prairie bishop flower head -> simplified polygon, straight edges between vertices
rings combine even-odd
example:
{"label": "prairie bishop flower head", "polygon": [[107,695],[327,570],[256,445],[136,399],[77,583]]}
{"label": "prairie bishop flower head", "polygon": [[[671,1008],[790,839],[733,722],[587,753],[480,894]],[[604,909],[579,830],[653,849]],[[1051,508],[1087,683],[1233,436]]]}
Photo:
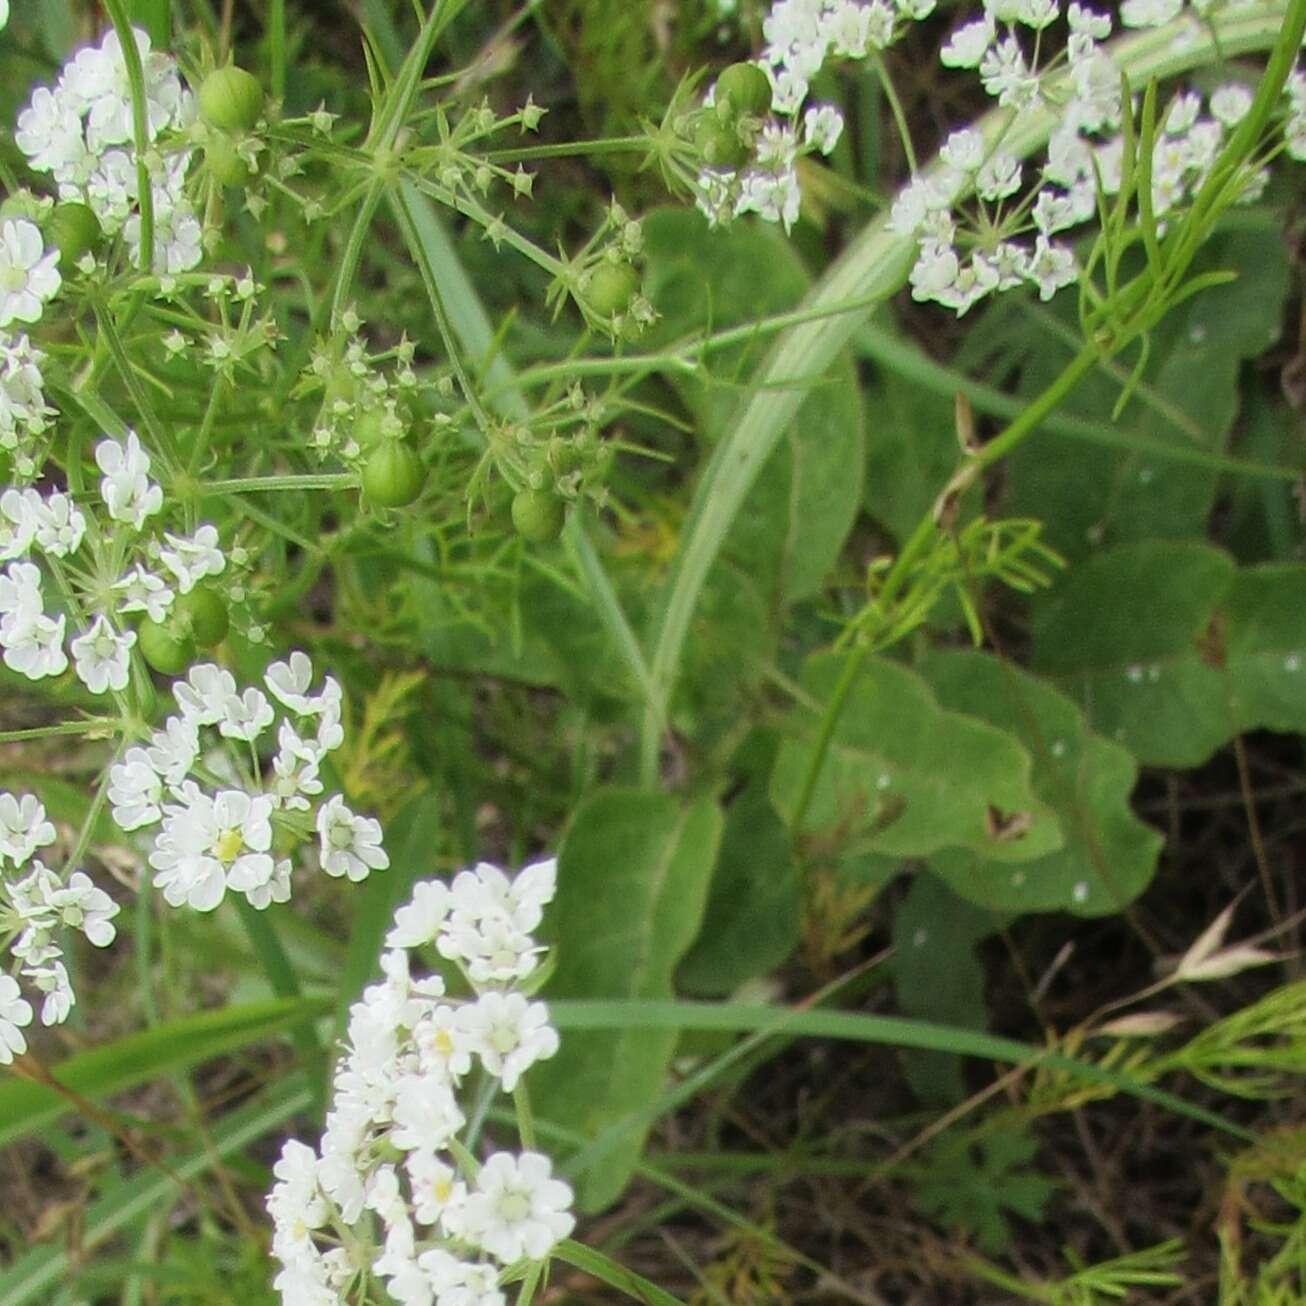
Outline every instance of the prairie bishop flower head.
{"label": "prairie bishop flower head", "polygon": [[101,495],[112,519],[130,524],[137,531],[141,530],[147,517],[158,512],[163,504],[162,489],[149,481],[150,459],[142,447],[135,432],[128,429],[124,443],[106,438],[97,445],[95,452],[96,462],[103,475],[100,485]]}

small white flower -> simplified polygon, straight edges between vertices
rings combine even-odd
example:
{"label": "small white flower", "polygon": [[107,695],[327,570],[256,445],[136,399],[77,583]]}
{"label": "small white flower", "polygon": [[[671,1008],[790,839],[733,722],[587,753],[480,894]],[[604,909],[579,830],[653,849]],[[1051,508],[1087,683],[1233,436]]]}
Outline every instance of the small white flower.
{"label": "small white flower", "polygon": [[1034,251],[1026,264],[1025,273],[1027,278],[1039,287],[1040,299],[1046,302],[1052,298],[1060,288],[1074,283],[1078,278],[1078,269],[1073,252],[1064,247],[1050,243],[1045,236],[1040,235],[1037,239]]}
{"label": "small white flower", "polygon": [[543,1002],[530,1003],[520,992],[502,993],[491,991],[480,995],[475,1003],[459,1010],[460,1023],[468,1035],[472,1046],[488,1073],[500,1079],[506,1092],[513,1092],[521,1075],[536,1061],[549,1058],[557,1052],[559,1044],[557,1033],[549,1023],[548,1009]]}
{"label": "small white flower", "polygon": [[163,622],[175,598],[174,591],[159,577],[137,564],[112,586],[113,590],[124,595],[118,604],[118,612],[122,614],[144,612],[152,622]]}
{"label": "small white flower", "polygon": [[41,965],[24,967],[23,974],[35,990],[45,995],[40,1010],[41,1023],[47,1026],[63,1023],[71,1012],[75,999],[66,967],[61,960],[53,960]]}
{"label": "small white flower", "polygon": [[320,858],[322,869],[331,876],[346,876],[355,883],[366,878],[370,870],[386,869],[390,861],[381,844],[382,834],[380,823],[374,819],[354,815],[345,805],[341,795],[335,795],[318,811],[317,826],[320,842]]}
{"label": "small white flower", "polygon": [[31,1006],[21,995],[21,991],[16,981],[9,975],[0,973],[0,1064],[11,1065],[14,1056],[24,1054],[28,1048],[22,1029],[32,1023],[33,1013]]}
{"label": "small white flower", "polygon": [[977,68],[996,38],[996,31],[992,20],[987,14],[984,18],[973,21],[952,33],[940,53],[940,61],[945,67]]}
{"label": "small white flower", "polygon": [[153,766],[145,749],[135,746],[127,750],[122,759],[110,768],[108,795],[114,821],[126,832],[156,823],[162,817],[163,781]]}
{"label": "small white flower", "polygon": [[551,1177],[551,1160],[542,1154],[527,1151],[518,1156],[502,1152],[491,1155],[478,1172],[475,1187],[457,1213],[457,1234],[508,1265],[524,1257],[535,1261],[548,1255],[554,1246],[570,1234],[575,1222],[569,1211],[573,1196],[569,1185]]}
{"label": "small white flower", "polygon": [[184,717],[196,726],[215,725],[226,717],[230,702],[237,697],[237,684],[231,673],[211,662],[191,666],[185,681],[176,681],[173,685],[173,694]]}
{"label": "small white flower", "polygon": [[1229,83],[1221,86],[1211,93],[1209,102],[1212,116],[1227,128],[1233,128],[1244,118],[1251,108],[1253,97],[1249,87],[1240,83]]}
{"label": "small white flower", "polygon": [[179,786],[194,766],[199,754],[199,738],[197,724],[188,718],[175,716],[167,719],[163,729],[152,733],[147,754],[149,764],[169,786]]}
{"label": "small white flower", "polygon": [[65,629],[65,617],[61,614],[53,620],[41,613],[21,620],[11,620],[8,616],[0,624],[0,642],[4,647],[4,661],[7,666],[33,680],[60,675],[67,669],[68,663],[63,648]]}
{"label": "small white flower", "polygon": [[223,717],[218,724],[220,734],[224,737],[254,743],[274,719],[275,714],[265,695],[255,687],[247,687],[242,695],[232,694],[223,701]]}
{"label": "small white flower", "polygon": [[190,539],[165,533],[166,546],[160,550],[159,559],[177,581],[178,592],[188,594],[197,583],[207,577],[220,574],[225,568],[226,559],[218,544],[218,531],[213,525],[202,524]]}
{"label": "small white flower", "polygon": [[977,194],[986,202],[995,202],[1013,195],[1019,190],[1022,178],[1021,163],[1013,156],[1004,152],[998,152],[985,162],[977,174],[976,183]]}
{"label": "small white flower", "polygon": [[8,488],[0,496],[0,561],[8,561],[25,556],[33,543],[36,527],[35,505],[39,498],[35,491],[29,489],[24,491]]}
{"label": "small white flower", "polygon": [[449,910],[450,895],[448,886],[440,880],[419,882],[415,885],[412,899],[396,912],[393,927],[386,937],[386,946],[390,948],[415,948],[424,946],[434,940]]}
{"label": "small white flower", "polygon": [[804,138],[807,144],[827,156],[833,151],[842,133],[844,122],[842,115],[836,107],[827,104],[808,108],[804,115]]}
{"label": "small white flower", "polygon": [[1067,9],[1067,21],[1072,34],[1086,36],[1095,41],[1102,41],[1109,37],[1111,30],[1111,20],[1109,16],[1099,14],[1080,5],[1072,0]]}
{"label": "small white flower", "polygon": [[134,431],[128,430],[124,444],[107,437],[96,446],[95,459],[103,475],[100,485],[101,495],[112,519],[130,524],[139,532],[147,517],[161,510],[163,500],[161,488],[148,480],[150,460]]}
{"label": "small white flower", "polygon": [[135,632],[116,633],[101,613],[89,629],[70,643],[77,676],[93,694],[103,694],[110,691],[121,692],[128,685],[130,666],[130,651],[137,639]]}
{"label": "small white flower", "polygon": [[313,675],[311,659],[299,649],[290,654],[288,661],[271,663],[264,675],[264,683],[274,698],[289,710],[305,715],[313,711],[308,694]]}
{"label": "small white flower", "polygon": [[87,526],[85,518],[69,496],[54,491],[47,500],[36,496],[31,505],[35,531],[34,536],[36,545],[52,556],[62,558],[77,550],[82,540]]}
{"label": "small white flower", "polygon": [[33,223],[24,219],[4,220],[0,227],[0,326],[6,326],[16,320],[33,324],[41,318],[45,305],[60,289],[61,279],[57,266],[58,250],[46,252],[40,231]]}
{"label": "small white flower", "polygon": [[0,794],[0,864],[7,858],[15,868],[21,867],[35,855],[37,849],[52,844],[57,836],[53,824],[48,820],[42,803],[30,793],[17,797],[7,792]]}
{"label": "small white flower", "polygon": [[497,1285],[498,1267],[492,1263],[465,1262],[442,1248],[436,1247],[422,1252],[418,1259],[418,1264],[426,1276],[440,1306],[506,1306],[506,1297]]}
{"label": "small white flower", "polygon": [[55,890],[52,896],[52,904],[64,925],[81,930],[94,946],[105,947],[112,943],[116,932],[112,921],[119,911],[119,906],[82,871],[75,871],[70,877],[67,885]]}
{"label": "small white flower", "polygon": [[950,166],[964,172],[973,172],[978,170],[984,161],[985,147],[981,132],[968,128],[950,133],[939,152],[940,157]]}
{"label": "small white flower", "polygon": [[440,1161],[434,1149],[415,1149],[407,1154],[404,1164],[412,1189],[414,1204],[413,1211],[416,1218],[421,1224],[432,1226],[439,1222],[445,1210],[461,1205],[466,1195],[466,1186],[451,1167]]}
{"label": "small white flower", "polygon": [[441,1148],[465,1124],[465,1117],[459,1107],[450,1082],[427,1076],[408,1075],[399,1080],[395,1093],[393,1112],[394,1128],[390,1134],[390,1141],[397,1147],[404,1150]]}

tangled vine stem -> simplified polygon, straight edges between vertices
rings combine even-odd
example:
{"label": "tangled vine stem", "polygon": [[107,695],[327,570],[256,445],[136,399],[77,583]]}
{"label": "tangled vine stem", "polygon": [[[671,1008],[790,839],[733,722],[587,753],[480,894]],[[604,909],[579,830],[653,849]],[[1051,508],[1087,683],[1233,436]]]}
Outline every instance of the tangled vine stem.
{"label": "tangled vine stem", "polygon": [[[749,396],[717,448],[696,491],[670,577],[650,665],[653,693],[645,702],[641,739],[640,775],[644,787],[656,786],[662,725],[679,673],[685,640],[702,588],[742,503],[805,398],[797,379],[823,374],[875,307],[903,286],[916,253],[916,239],[889,230],[887,213],[871,222],[809,294],[803,306],[815,310],[858,300],[859,309],[796,326],[779,338],[759,368]],[[1273,68],[1286,78],[1306,27],[1306,0],[1292,0],[1213,16],[1206,28],[1194,31],[1188,15],[1164,27],[1119,40],[1111,50],[1116,63],[1133,86],[1178,75],[1216,60],[1275,49]],[[1023,159],[1046,144],[1058,120],[1053,110],[1045,106],[1012,124],[1008,110],[993,110],[975,124],[988,144],[1002,136],[1004,150]],[[922,174],[927,178],[938,174],[945,165],[936,157]],[[1053,97],[1068,90],[1068,73],[1050,88]]]}

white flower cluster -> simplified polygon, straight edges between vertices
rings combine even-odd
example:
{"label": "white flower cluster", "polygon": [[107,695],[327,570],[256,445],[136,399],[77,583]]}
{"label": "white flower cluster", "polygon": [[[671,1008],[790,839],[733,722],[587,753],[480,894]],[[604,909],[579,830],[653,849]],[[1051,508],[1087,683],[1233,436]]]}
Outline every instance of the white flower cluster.
{"label": "white flower cluster", "polygon": [[14,335],[0,330],[0,447],[15,456],[16,469],[23,477],[34,477],[39,469],[39,461],[31,446],[32,441],[45,434],[56,411],[45,402],[42,368],[46,356],[29,341],[25,333]]}
{"label": "white flower cluster", "polygon": [[[115,548],[102,550],[103,524],[89,519],[66,492],[9,488],[0,493],[0,563],[9,563],[0,574],[0,648],[6,665],[33,680],[62,674],[69,666],[64,644],[67,615],[45,611],[42,568],[27,558],[34,552],[41,554],[65,596],[77,588],[95,614],[70,645],[77,677],[94,695],[125,690],[136,633],[125,628],[124,616],[138,611],[161,621],[178,593],[187,594],[203,579],[220,574],[226,566],[215,527],[203,524],[190,536],[163,535],[162,542],[153,539],[125,542],[125,531],[110,531]],[[106,437],[96,446],[95,457],[101,473],[100,496],[108,519],[139,535],[149,517],[159,512],[164,501],[160,487],[149,479],[150,458],[130,429],[122,442]],[[127,566],[120,578],[106,585],[97,581],[105,552]],[[98,555],[90,565],[77,566],[83,545]],[[145,564],[157,564],[167,573],[167,580]]]}
{"label": "white flower cluster", "polygon": [[[972,128],[950,134],[940,152],[940,166],[905,185],[894,202],[889,225],[894,231],[919,238],[920,249],[910,277],[914,299],[941,303],[961,315],[986,296],[1025,284],[1034,285],[1045,302],[1080,276],[1073,250],[1053,237],[1096,217],[1098,179],[1108,196],[1117,193],[1122,178],[1121,72],[1101,43],[1111,34],[1112,19],[1072,1],[1065,10],[1068,33],[1064,52],[1042,69],[1026,57],[1021,32],[1030,29],[1037,49],[1042,32],[1063,17],[1059,0],[985,0],[984,15],[956,29],[940,52],[945,66],[976,69],[986,92],[1015,115],[1049,103],[1048,77],[1068,70],[1069,95],[1056,104],[1058,118],[1034,192],[1022,195],[1023,167],[1017,159]],[[1201,186],[1230,131],[1251,107],[1251,93],[1233,82],[1211,92],[1206,115],[1199,93],[1183,93],[1172,102],[1157,134],[1152,161],[1152,208],[1158,219],[1177,210]],[[1181,5],[1138,3],[1123,5],[1120,20],[1134,27],[1173,20]],[[973,213],[961,209],[962,197],[974,197]]]}
{"label": "white flower cluster", "polygon": [[[8,868],[0,884],[0,930],[30,990],[41,998],[40,1018],[47,1026],[65,1021],[75,1000],[56,931],[65,928],[80,930],[94,946],[105,947],[116,937],[113,920],[120,908],[79,869],[65,880],[36,857],[38,850],[55,842],[55,832],[40,801],[30,794],[19,796],[0,791],[0,868]],[[22,1029],[33,1019],[33,1010],[13,976],[0,973],[0,1063],[7,1064],[27,1049]]]}
{"label": "white flower cluster", "polygon": [[[61,199],[84,203],[93,211],[107,235],[122,232],[134,257],[138,257],[141,234],[140,199],[130,83],[123,51],[116,32],[110,30],[98,46],[84,47],[66,64],[54,88],[39,87],[18,119],[15,140],[34,170],[52,174]],[[194,268],[201,260],[201,226],[183,188],[194,151],[184,135],[196,117],[194,97],[182,85],[174,59],[164,53],[151,51],[148,35],[136,29],[135,38],[144,68],[147,132],[152,147],[146,154],[153,206],[155,271],[171,274]]]}
{"label": "white flower cluster", "polygon": [[[323,784],[318,772],[325,757],[343,742],[340,686],[328,675],[317,694],[310,693],[314,671],[307,655],[298,651],[267,669],[263,683],[282,711],[258,687],[239,688],[230,672],[214,664],[198,664],[172,688],[180,711],[153,733],[147,746],[132,746],[110,770],[108,795],[114,820],[126,831],[159,826],[148,860],[155,873],[153,881],[170,904],[209,912],[220,904],[228,890],[240,893],[257,909],[289,899],[292,861],[274,852],[274,820],[293,836],[317,835],[321,868],[329,875],[358,881],[389,864],[378,821],[351,813],[338,793],[322,802]],[[259,743],[275,725],[277,749],[266,769],[259,755]]]}
{"label": "white flower cluster", "polygon": [[[273,1249],[283,1267],[275,1282],[287,1306],[332,1306],[374,1300],[367,1287],[382,1279],[390,1300],[405,1306],[504,1306],[501,1270],[524,1259],[539,1261],[572,1232],[571,1189],[552,1175],[550,1159],[536,1152],[495,1151],[479,1163],[458,1136],[467,1122],[458,1094],[476,1064],[510,1093],[531,1064],[554,1054],[559,1044],[544,1002],[531,1002],[520,986],[536,968],[540,953],[531,936],[555,890],[556,863],[552,859],[529,866],[513,879],[486,863],[458,874],[450,886],[438,880],[417,885],[412,900],[397,913],[382,960],[385,981],[369,988],[351,1011],[347,1049],[335,1073],[334,1097],[319,1152],[291,1140],[274,1169],[278,1181],[267,1202],[275,1225]],[[409,951],[434,944],[440,955],[456,963],[475,991],[472,1000],[451,1000],[440,977],[412,978]]]}

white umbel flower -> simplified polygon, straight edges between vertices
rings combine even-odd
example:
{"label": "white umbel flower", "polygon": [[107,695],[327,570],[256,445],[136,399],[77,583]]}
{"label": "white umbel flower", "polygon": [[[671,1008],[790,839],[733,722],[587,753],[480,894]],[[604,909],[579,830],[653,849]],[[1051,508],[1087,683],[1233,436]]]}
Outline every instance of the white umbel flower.
{"label": "white umbel flower", "polygon": [[4,220],[0,227],[0,328],[16,321],[34,323],[42,317],[45,304],[60,290],[61,278],[57,268],[58,250],[46,251],[39,229],[30,220]]}
{"label": "white umbel flower", "polygon": [[10,1065],[15,1055],[23,1055],[28,1048],[22,1029],[31,1023],[33,1016],[32,1006],[22,997],[18,983],[10,975],[0,974],[0,1064]]}
{"label": "white umbel flower", "polygon": [[534,1260],[542,1258],[571,1233],[575,1222],[569,1211],[573,1195],[567,1183],[551,1177],[551,1160],[542,1154],[531,1152],[515,1155],[500,1152],[491,1156],[480,1169],[474,1189],[457,1212],[457,1233],[462,1237],[508,1265],[524,1257]]}
{"label": "white umbel flower", "polygon": [[531,1003],[521,992],[502,993],[492,991],[480,994],[475,1004],[460,1010],[460,1023],[487,1072],[499,1078],[506,1093],[514,1090],[522,1074],[536,1061],[549,1058],[557,1052],[559,1044],[558,1035],[550,1024],[547,1006],[542,1002]]}
{"label": "white umbel flower", "polygon": [[23,866],[34,856],[38,848],[52,844],[56,838],[53,824],[48,820],[42,803],[33,795],[27,794],[17,797],[9,793],[0,793],[0,865],[7,858],[15,868]]}
{"label": "white umbel flower", "polygon": [[345,805],[341,795],[335,795],[318,811],[317,826],[320,842],[320,858],[322,869],[334,877],[346,876],[356,882],[365,879],[371,870],[384,869],[389,866],[389,859],[381,844],[382,833],[380,823],[373,818],[356,816]]}
{"label": "white umbel flower", "polygon": [[101,495],[112,519],[129,524],[137,531],[142,529],[145,519],[161,509],[163,500],[161,488],[149,481],[150,459],[133,430],[127,430],[124,444],[107,437],[96,446],[95,455],[96,462],[103,475],[100,485]]}
{"label": "white umbel flower", "polygon": [[120,692],[127,687],[130,669],[130,651],[137,639],[135,632],[118,633],[113,630],[103,615],[99,614],[89,629],[70,643],[77,676],[93,694],[103,694],[111,691]]}

